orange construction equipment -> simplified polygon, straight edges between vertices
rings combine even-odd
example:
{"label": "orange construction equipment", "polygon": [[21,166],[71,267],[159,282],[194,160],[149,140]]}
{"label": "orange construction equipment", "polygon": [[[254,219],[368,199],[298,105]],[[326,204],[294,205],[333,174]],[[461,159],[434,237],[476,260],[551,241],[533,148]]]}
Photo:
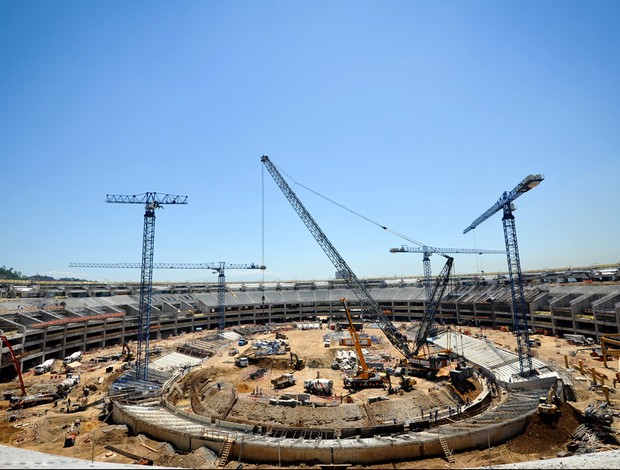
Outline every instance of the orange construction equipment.
{"label": "orange construction equipment", "polygon": [[359,361],[359,369],[354,377],[346,377],[344,384],[345,388],[356,389],[374,387],[379,387],[383,386],[385,379],[376,370],[369,368],[365,360],[363,352],[360,343],[360,339],[357,331],[353,323],[350,311],[345,298],[341,298],[340,300],[343,304],[347,317],[349,325],[349,329]]}

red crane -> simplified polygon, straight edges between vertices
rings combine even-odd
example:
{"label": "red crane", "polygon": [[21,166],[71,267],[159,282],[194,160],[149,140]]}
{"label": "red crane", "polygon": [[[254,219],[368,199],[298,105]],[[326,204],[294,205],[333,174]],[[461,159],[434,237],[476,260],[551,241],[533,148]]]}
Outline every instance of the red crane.
{"label": "red crane", "polygon": [[[20,368],[16,357],[12,347],[7,337],[3,335],[0,335],[0,341],[5,343],[10,353],[11,357],[13,363],[19,379],[22,395],[23,396],[27,395]],[[0,344],[0,350],[1,348],[1,342]]]}

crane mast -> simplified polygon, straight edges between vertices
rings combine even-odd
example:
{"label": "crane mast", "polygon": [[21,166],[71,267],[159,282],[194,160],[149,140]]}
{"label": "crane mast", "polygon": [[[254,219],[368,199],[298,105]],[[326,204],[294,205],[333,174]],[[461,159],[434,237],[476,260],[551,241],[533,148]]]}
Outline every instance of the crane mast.
{"label": "crane mast", "polygon": [[545,177],[539,174],[530,174],[519,183],[513,190],[503,193],[499,200],[464,230],[464,234],[473,229],[500,210],[503,211],[502,225],[503,225],[512,301],[513,322],[517,343],[521,377],[529,377],[533,372],[527,320],[527,305],[523,285],[523,278],[520,261],[515,222],[513,214],[514,208],[512,202],[526,192],[539,185]]}
{"label": "crane mast", "polygon": [[[218,321],[217,334],[218,338],[222,338],[225,325],[225,269],[258,269],[265,270],[266,266],[253,263],[249,264],[234,264],[221,262],[215,263],[153,263],[152,267],[156,269],[211,269],[218,274]],[[141,268],[141,264],[129,262],[113,263],[85,263],[71,262],[68,267],[103,268]]]}
{"label": "crane mast", "polygon": [[396,328],[381,310],[379,306],[342,257],[293,191],[275,166],[267,156],[262,156],[261,161],[275,181],[325,253],[359,300],[361,305],[362,311],[366,310],[370,312],[387,338],[399,351],[406,358],[412,357],[413,353],[406,338]]}
{"label": "crane mast", "polygon": [[[155,209],[161,208],[165,204],[187,204],[187,196],[182,196],[166,194],[159,194],[152,191],[137,195],[106,195],[106,203],[145,204],[142,253],[140,293],[138,324],[138,343],[136,357],[135,376],[137,380],[148,380],[148,367],[150,332],[150,321],[152,305],[152,283],[155,225]],[[144,347],[144,364],[142,364],[142,351]]]}

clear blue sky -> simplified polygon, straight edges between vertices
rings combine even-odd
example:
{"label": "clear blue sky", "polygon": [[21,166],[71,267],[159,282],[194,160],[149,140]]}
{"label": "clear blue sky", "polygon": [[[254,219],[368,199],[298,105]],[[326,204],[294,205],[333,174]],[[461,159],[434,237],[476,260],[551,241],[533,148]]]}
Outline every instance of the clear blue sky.
{"label": "clear blue sky", "polygon": [[[388,248],[412,244],[307,191],[295,181],[412,239],[436,247],[505,249],[500,213],[464,236],[462,230],[531,172],[546,175],[540,186],[516,200],[515,218],[523,270],[620,262],[620,131],[620,3],[616,1],[225,1],[0,1],[0,141],[3,205],[0,264],[30,275],[70,276],[105,281],[140,281],[139,270],[69,269],[69,262],[140,262],[144,206],[105,203],[106,194],[168,193],[188,196],[188,204],[157,211],[154,262],[189,262],[266,263],[268,271],[226,271],[228,281],[329,279],[336,270],[259,161],[264,153],[289,176],[296,193],[358,277],[422,275],[421,254],[390,254]],[[505,255],[455,255],[456,273],[506,271]],[[217,281],[210,271],[154,271],[154,281]],[[433,272],[439,272],[443,259],[433,255]]]}

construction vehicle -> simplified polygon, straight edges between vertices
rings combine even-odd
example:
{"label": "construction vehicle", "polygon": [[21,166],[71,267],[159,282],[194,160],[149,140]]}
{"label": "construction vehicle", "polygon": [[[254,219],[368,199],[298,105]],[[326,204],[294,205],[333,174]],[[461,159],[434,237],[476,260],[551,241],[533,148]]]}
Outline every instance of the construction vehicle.
{"label": "construction vehicle", "polygon": [[551,418],[556,416],[560,413],[559,406],[560,401],[557,396],[557,388],[554,383],[549,389],[546,397],[539,397],[539,403],[537,409],[538,415],[542,417],[546,417]]}
{"label": "construction vehicle", "polygon": [[400,376],[399,379],[400,379],[398,388],[392,386],[391,378],[391,374],[386,371],[385,375],[387,384],[388,393],[391,394],[397,393],[401,391],[407,392],[412,390],[414,385],[417,383],[415,378],[410,376]]}
{"label": "construction vehicle", "polygon": [[240,356],[242,357],[237,357],[235,360],[235,364],[236,366],[241,368],[246,367],[248,367],[249,363],[249,361],[248,357],[244,356]]}
{"label": "construction vehicle", "polygon": [[290,365],[292,369],[296,371],[301,370],[305,367],[305,361],[301,358],[295,353],[291,351],[290,354]]}
{"label": "construction vehicle", "polygon": [[125,362],[130,362],[134,360],[134,356],[133,352],[127,342],[124,342],[122,346],[121,356],[124,363]]}
{"label": "construction vehicle", "polygon": [[58,393],[66,395],[74,386],[80,383],[80,375],[68,373],[63,381],[57,385],[57,389]]}
{"label": "construction vehicle", "polygon": [[369,367],[366,362],[360,343],[358,333],[353,323],[350,311],[345,298],[340,299],[344,307],[349,325],[349,331],[353,341],[358,360],[358,369],[354,376],[344,378],[344,387],[348,389],[359,389],[366,388],[381,387],[386,384],[386,378],[377,371]]}
{"label": "construction vehicle", "polygon": [[595,341],[591,338],[583,336],[585,335],[575,334],[566,334],[562,337],[570,344],[578,345],[579,346],[592,345]]}
{"label": "construction vehicle", "polygon": [[271,380],[271,382],[275,389],[280,389],[295,385],[296,381],[294,375],[290,373],[286,373],[276,378]]}
{"label": "construction vehicle", "polygon": [[304,381],[304,391],[315,395],[324,396],[331,396],[333,392],[333,381],[328,379],[316,378],[318,379],[309,379]]}
{"label": "construction vehicle", "polygon": [[82,355],[82,351],[77,351],[63,359],[63,364],[67,365],[80,359]]}
{"label": "construction vehicle", "polygon": [[533,338],[529,338],[528,341],[530,348],[535,347],[540,347],[541,345],[541,341],[538,339]]}
{"label": "construction vehicle", "polygon": [[[340,275],[359,300],[363,315],[369,313],[372,321],[376,322],[389,341],[404,357],[405,362],[415,362],[417,354],[412,351],[407,337],[401,334],[348,265],[310,214],[275,166],[265,154],[261,160],[276,183],[330,260]],[[433,289],[432,297],[427,304],[426,322],[433,319],[447,285],[449,271],[442,277],[438,278]],[[435,361],[428,361],[422,362],[418,360],[418,364],[421,368],[425,364],[434,367],[440,365]],[[423,324],[421,330],[428,336],[431,327],[425,328]],[[423,337],[424,333],[418,338],[425,343],[427,338]],[[452,258],[446,256],[451,268]]]}
{"label": "construction vehicle", "polygon": [[49,359],[34,367],[34,374],[37,375],[41,375],[51,370],[54,364],[55,360],[53,359]]}
{"label": "construction vehicle", "polygon": [[410,391],[412,390],[414,385],[417,383],[415,378],[411,376],[403,375],[401,376],[400,377],[400,386],[402,390],[406,391]]}
{"label": "construction vehicle", "polygon": [[58,398],[58,395],[49,393],[47,394],[40,394],[28,396],[20,396],[22,397],[14,396],[10,398],[9,404],[9,408],[14,410],[17,409],[21,409],[52,403]]}
{"label": "construction vehicle", "polygon": [[25,397],[27,394],[23,379],[21,372],[21,369],[13,349],[8,339],[5,335],[0,335],[0,353],[2,349],[2,342],[6,345],[8,349],[19,380],[21,392],[21,396]]}

